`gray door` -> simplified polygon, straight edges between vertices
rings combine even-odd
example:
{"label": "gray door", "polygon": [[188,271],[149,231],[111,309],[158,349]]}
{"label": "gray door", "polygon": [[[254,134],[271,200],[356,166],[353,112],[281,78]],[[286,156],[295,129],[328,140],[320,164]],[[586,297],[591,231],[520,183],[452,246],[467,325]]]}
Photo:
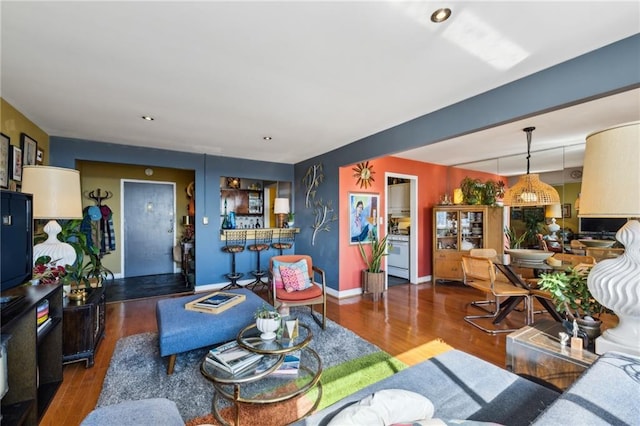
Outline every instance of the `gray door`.
{"label": "gray door", "polygon": [[175,188],[174,184],[160,183],[132,182],[125,181],[123,186],[124,258],[124,277],[129,277],[173,273],[174,269],[172,250],[175,241],[174,232],[174,196]]}

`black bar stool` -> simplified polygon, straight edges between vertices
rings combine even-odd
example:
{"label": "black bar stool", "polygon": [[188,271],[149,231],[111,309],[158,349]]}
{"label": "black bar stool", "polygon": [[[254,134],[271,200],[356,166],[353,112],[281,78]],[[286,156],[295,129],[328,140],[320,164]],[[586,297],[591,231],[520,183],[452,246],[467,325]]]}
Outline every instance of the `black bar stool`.
{"label": "black bar stool", "polygon": [[255,242],[247,246],[248,250],[257,252],[257,263],[256,269],[250,273],[257,279],[246,286],[255,292],[257,287],[263,287],[268,289],[268,283],[261,279],[269,273],[266,269],[261,269],[260,258],[261,252],[270,249],[273,237],[273,229],[265,230],[261,230],[255,229]]}
{"label": "black bar stool", "polygon": [[224,276],[230,280],[230,284],[224,287],[223,290],[227,290],[235,288],[241,288],[243,287],[236,282],[245,274],[236,272],[236,254],[244,251],[246,243],[247,230],[230,230],[225,231],[226,243],[222,250],[227,253],[230,253],[232,257],[232,271]]}
{"label": "black bar stool", "polygon": [[283,255],[283,250],[292,248],[295,238],[295,229],[288,229],[284,228],[279,230],[279,234],[278,241],[272,244],[272,247],[279,250],[279,255]]}

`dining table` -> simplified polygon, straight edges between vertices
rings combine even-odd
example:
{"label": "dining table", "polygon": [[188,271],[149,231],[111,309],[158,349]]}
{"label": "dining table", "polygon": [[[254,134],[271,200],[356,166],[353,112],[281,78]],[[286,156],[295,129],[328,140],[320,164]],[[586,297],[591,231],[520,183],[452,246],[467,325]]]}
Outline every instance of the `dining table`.
{"label": "dining table", "polygon": [[[494,262],[497,269],[515,286],[531,291],[534,287],[524,279],[514,268],[532,269],[535,277],[542,273],[547,273],[555,271],[563,271],[572,266],[570,263],[563,263],[559,265],[552,266],[544,262],[526,262],[514,260],[505,259]],[[492,323],[496,324],[503,320],[520,302],[522,298],[510,297],[503,302],[500,311]],[[557,311],[551,300],[534,294],[535,298],[552,317],[557,321],[561,321],[564,319]]]}

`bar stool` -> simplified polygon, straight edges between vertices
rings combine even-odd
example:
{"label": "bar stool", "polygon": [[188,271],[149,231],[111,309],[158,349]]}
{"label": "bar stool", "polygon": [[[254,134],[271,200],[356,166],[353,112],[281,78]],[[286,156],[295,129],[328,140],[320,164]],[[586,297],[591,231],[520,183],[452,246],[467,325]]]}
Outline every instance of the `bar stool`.
{"label": "bar stool", "polygon": [[279,234],[278,241],[272,244],[272,247],[279,250],[279,255],[283,255],[283,250],[292,248],[295,238],[295,229],[288,229],[284,228],[279,230]]}
{"label": "bar stool", "polygon": [[247,246],[248,250],[257,252],[257,260],[256,269],[250,273],[257,279],[246,286],[255,292],[257,286],[268,288],[268,283],[261,279],[269,273],[266,269],[261,269],[260,260],[261,252],[270,249],[273,237],[273,229],[263,230],[255,229],[255,242]]}
{"label": "bar stool", "polygon": [[241,288],[243,287],[236,282],[245,274],[236,272],[236,254],[244,251],[246,242],[247,232],[246,230],[225,230],[226,244],[221,250],[232,255],[232,271],[224,275],[231,281],[229,285],[225,286],[222,290],[227,290],[235,288]]}

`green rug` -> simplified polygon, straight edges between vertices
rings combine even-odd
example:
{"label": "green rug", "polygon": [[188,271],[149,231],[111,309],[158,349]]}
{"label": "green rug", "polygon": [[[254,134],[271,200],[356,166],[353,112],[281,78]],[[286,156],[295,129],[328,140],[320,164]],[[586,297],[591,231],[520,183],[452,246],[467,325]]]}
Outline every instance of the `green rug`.
{"label": "green rug", "polygon": [[[322,397],[317,410],[322,409],[347,396],[371,384],[381,380],[398,372],[408,367],[407,365],[385,352],[378,352],[351,360],[323,371],[320,381],[322,385]],[[309,399],[313,397],[313,393],[318,391],[313,391],[308,395]]]}

